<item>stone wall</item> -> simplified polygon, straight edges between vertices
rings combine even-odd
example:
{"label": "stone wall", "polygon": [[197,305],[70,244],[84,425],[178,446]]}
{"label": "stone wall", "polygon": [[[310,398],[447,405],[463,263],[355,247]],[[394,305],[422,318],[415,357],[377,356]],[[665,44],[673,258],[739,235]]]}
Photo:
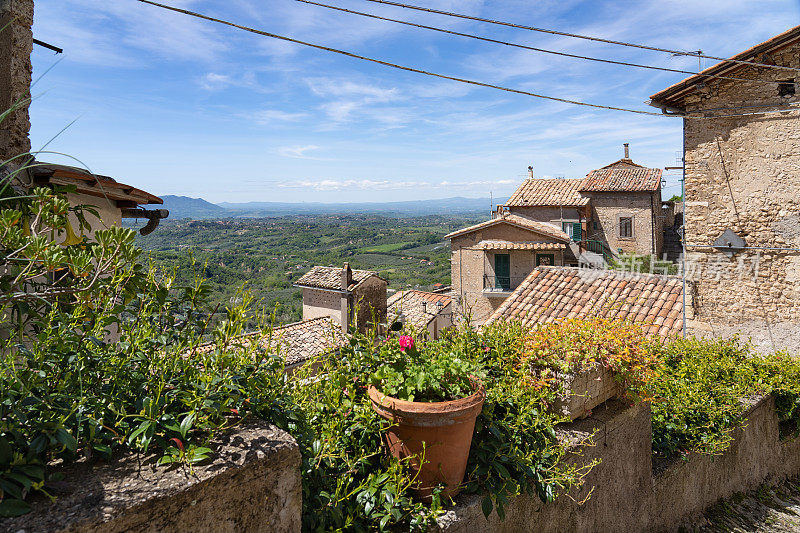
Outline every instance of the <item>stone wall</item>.
{"label": "stone wall", "polygon": [[30,99],[30,89],[32,69],[30,59],[33,43],[33,37],[31,28],[33,21],[33,0],[0,0],[0,28],[4,28],[0,33],[0,114],[15,106],[15,110],[0,123],[0,162],[4,161],[29,151],[31,147],[29,137],[30,123],[28,110]]}
{"label": "stone wall", "polygon": [[[610,193],[590,192],[583,193],[591,197],[592,221],[589,225],[588,238],[605,242],[613,252],[621,251],[647,255],[652,254],[660,255],[663,244],[663,219],[661,211],[660,191],[655,193]],[[633,217],[633,238],[623,238],[619,236],[619,217]],[[596,221],[598,229],[593,226]]]}
{"label": "stone wall", "polygon": [[213,441],[211,447],[218,450],[210,464],[196,465],[190,470],[185,467],[167,468],[130,454],[108,463],[79,463],[63,469],[64,480],[54,491],[55,503],[42,497],[35,501],[32,512],[17,518],[0,520],[0,531],[152,532],[163,531],[226,532],[250,531],[277,532],[297,532],[301,531],[302,495],[300,472],[301,457],[297,444],[290,435],[262,422],[253,422]]}
{"label": "stone wall", "polygon": [[[773,110],[784,104],[799,103],[798,95],[780,97],[776,85],[722,81],[714,80],[685,98],[686,189],[685,217],[688,258],[693,265],[698,289],[698,314],[701,318],[728,323],[755,320],[800,321],[800,250],[747,250],[730,259],[708,246],[728,228],[744,238],[748,246],[800,249],[800,112],[796,108],[780,113],[721,118],[709,118],[699,111],[717,108],[764,105]],[[737,77],[781,80],[792,79],[792,72],[761,69],[741,68],[733,74]],[[770,54],[769,62],[800,68],[800,45],[796,44]],[[729,114],[740,110],[714,112],[714,114]]]}
{"label": "stone wall", "polygon": [[372,276],[361,283],[355,288],[352,297],[352,312],[356,312],[357,316],[350,318],[356,321],[358,330],[364,332],[370,329],[375,321],[380,324],[386,322],[387,310],[387,282],[377,277]]}
{"label": "stone wall", "polygon": [[769,397],[752,400],[747,408],[747,424],[735,431],[732,446],[721,456],[691,455],[687,458],[654,469],[651,452],[651,422],[649,404],[630,406],[618,400],[612,400],[595,409],[589,418],[565,425],[558,434],[572,443],[589,443],[575,446],[569,460],[583,465],[598,458],[601,462],[587,475],[583,486],[549,504],[544,504],[535,496],[520,495],[507,506],[505,520],[500,520],[496,513],[485,519],[481,509],[482,495],[462,495],[457,498],[457,506],[449,510],[439,519],[434,531],[453,533],[480,531],[519,533],[523,531],[559,531],[582,532],[607,531],[678,531],[683,527],[691,527],[706,507],[737,492],[753,489],[766,480],[777,481],[800,473],[800,439],[780,440],[774,400]]}

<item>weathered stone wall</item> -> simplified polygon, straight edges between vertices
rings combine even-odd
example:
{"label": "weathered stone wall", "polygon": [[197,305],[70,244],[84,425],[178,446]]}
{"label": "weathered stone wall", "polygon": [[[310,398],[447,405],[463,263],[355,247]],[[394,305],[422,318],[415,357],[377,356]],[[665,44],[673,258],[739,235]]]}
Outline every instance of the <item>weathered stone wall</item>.
{"label": "weathered stone wall", "polygon": [[[605,242],[613,252],[622,251],[648,255],[654,253],[659,256],[663,245],[663,219],[661,215],[660,191],[655,193],[584,193],[591,197],[592,215],[593,220],[588,229],[589,239]],[[633,217],[633,238],[623,238],[619,236],[619,217]],[[597,230],[594,226],[594,221],[599,225]]]}
{"label": "weathered stone wall", "polygon": [[[481,324],[499,307],[508,295],[504,293],[492,295],[484,292],[484,275],[494,276],[493,254],[505,251],[476,249],[475,245],[483,240],[504,240],[513,242],[546,241],[550,239],[522,229],[503,224],[498,225],[456,237],[451,240],[451,283],[453,288],[452,295],[459,301],[454,309],[457,315],[471,314],[473,324]],[[520,281],[532,271],[535,266],[536,254],[552,254],[556,265],[563,265],[564,255],[563,250],[545,251],[509,250],[512,281]]]}
{"label": "weathered stone wall", "polygon": [[218,451],[210,464],[193,466],[192,472],[185,467],[167,468],[130,454],[109,463],[77,464],[63,469],[64,481],[57,489],[55,503],[41,497],[35,502],[33,511],[21,517],[0,520],[0,531],[36,531],[127,532],[190,531],[208,533],[250,531],[277,532],[297,532],[301,531],[302,495],[300,472],[301,457],[297,444],[290,435],[262,422],[254,422],[212,442],[212,447]]}
{"label": "weathered stone wall", "polygon": [[30,98],[31,73],[32,69],[30,59],[33,43],[33,37],[31,28],[33,21],[33,0],[0,0],[0,44],[0,114],[15,106],[15,110],[0,123],[0,162],[7,160],[29,151],[31,147],[29,137],[30,123],[28,110]]}
{"label": "weathered stone wall", "polygon": [[[593,445],[574,447],[570,460],[578,464],[586,464],[595,459],[602,461],[587,475],[584,486],[545,505],[535,496],[519,496],[506,507],[506,519],[501,521],[494,512],[487,520],[481,510],[482,495],[464,495],[457,497],[457,506],[443,514],[434,530],[455,533],[482,531],[518,533],[524,531],[566,531],[575,532],[620,531],[630,532],[677,531],[692,524],[708,506],[737,492],[753,489],[766,480],[778,481],[800,473],[800,439],[780,440],[774,400],[769,397],[752,400],[748,409],[746,426],[735,430],[732,446],[722,456],[706,456],[695,454],[654,470],[651,452],[651,423],[649,403],[630,407],[618,400],[612,400],[594,410],[589,418],[564,425],[558,433],[571,442],[579,443],[590,437]],[[580,504],[591,492],[591,498]]]}
{"label": "weathered stone wall", "polygon": [[[781,97],[775,84],[715,81],[685,98],[686,188],[685,217],[688,258],[692,264],[698,289],[698,316],[727,323],[755,320],[800,321],[800,251],[748,250],[731,259],[707,247],[728,228],[744,238],[749,246],[800,249],[800,112],[796,108],[780,113],[721,118],[705,118],[701,110],[762,105],[774,110],[782,105],[800,102],[798,96]],[[783,80],[794,78],[790,71],[743,68],[735,71],[735,77]],[[800,69],[800,45],[795,44],[771,55],[767,60]],[[728,114],[757,110],[750,107],[716,111],[710,114]]]}
{"label": "weathered stone wall", "polygon": [[386,322],[387,308],[387,283],[379,278],[372,276],[360,284],[354,291],[352,298],[352,312],[357,312],[357,317],[351,317],[351,320],[355,319],[358,331],[367,332],[376,320],[378,324]]}

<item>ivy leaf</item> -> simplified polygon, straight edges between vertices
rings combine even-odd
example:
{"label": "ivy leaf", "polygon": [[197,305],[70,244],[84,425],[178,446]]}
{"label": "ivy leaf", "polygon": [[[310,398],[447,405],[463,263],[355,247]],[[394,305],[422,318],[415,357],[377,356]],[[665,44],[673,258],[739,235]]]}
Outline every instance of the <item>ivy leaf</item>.
{"label": "ivy leaf", "polygon": [[493,508],[493,504],[490,495],[487,494],[482,501],[481,506],[484,515],[487,519],[491,513]]}
{"label": "ivy leaf", "polygon": [[24,515],[31,511],[30,505],[22,500],[14,498],[6,498],[0,502],[0,517],[12,517]]}

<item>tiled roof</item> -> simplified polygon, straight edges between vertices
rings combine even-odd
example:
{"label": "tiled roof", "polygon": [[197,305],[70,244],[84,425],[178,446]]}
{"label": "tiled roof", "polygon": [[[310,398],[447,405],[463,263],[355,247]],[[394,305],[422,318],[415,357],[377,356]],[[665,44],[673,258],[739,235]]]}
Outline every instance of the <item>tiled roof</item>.
{"label": "tiled roof", "polygon": [[[315,266],[296,281],[294,285],[299,286],[335,290],[341,290],[341,281],[342,267]],[[352,269],[352,282],[348,289],[351,290],[360,283],[372,276],[380,277],[377,272],[371,271]]]}
{"label": "tiled roof", "polygon": [[445,236],[444,239],[450,239],[454,237],[473,232],[499,224],[506,223],[517,227],[535,232],[558,241],[567,243],[571,238],[559,228],[551,224],[532,220],[516,215],[505,213],[501,216],[475,225],[460,229]]}
{"label": "tiled roof", "polygon": [[41,185],[67,185],[76,187],[76,192],[97,197],[102,197],[115,201],[125,201],[143,205],[148,204],[164,204],[162,199],[147,192],[119,182],[107,176],[93,174],[85,169],[57,164],[38,162],[32,164],[30,172],[35,182]]}
{"label": "tiled roof", "polygon": [[[250,333],[234,339],[233,344],[245,348],[250,348],[253,340],[260,339],[260,349],[267,353],[278,354],[285,358],[286,366],[298,364],[318,355],[334,350],[344,345],[347,341],[346,335],[342,333],[340,326],[334,323],[327,317],[318,317],[274,328],[268,336],[260,332]],[[198,353],[207,353],[216,349],[216,343],[211,342],[199,346],[187,354]]]}
{"label": "tiled roof", "polygon": [[656,191],[660,189],[661,183],[662,169],[647,168],[637,164],[628,159],[623,158],[609,165],[591,172],[581,182],[579,191],[598,192],[614,192],[623,191],[627,192],[646,191]]}
{"label": "tiled roof", "polygon": [[526,179],[513,194],[505,205],[510,207],[519,206],[583,206],[588,204],[589,198],[582,196],[579,192],[579,187],[582,181],[581,179]]}
{"label": "tiled roof", "polygon": [[642,324],[646,334],[672,335],[680,332],[682,328],[682,279],[676,276],[670,276],[562,267],[537,267],[488,319],[487,323],[501,319],[521,320],[525,324],[549,323],[563,319],[595,317],[630,320]]}
{"label": "tiled roof", "polygon": [[[414,290],[406,290],[395,293],[387,302],[388,307],[387,314],[391,321],[397,318],[402,313],[404,317],[404,323],[412,325],[419,329],[424,329],[436,316],[437,304],[441,303],[443,311],[451,302],[451,297],[447,295],[443,294]],[[424,312],[422,306],[424,301],[427,306]]]}
{"label": "tiled roof", "polygon": [[274,329],[270,338],[264,339],[263,344],[271,347],[286,359],[287,366],[296,364],[339,348],[348,342],[348,338],[341,330],[341,326],[333,322],[327,316],[298,322]]}
{"label": "tiled roof", "polygon": [[542,242],[515,242],[499,240],[482,240],[476,246],[476,248],[487,250],[499,249],[502,250],[558,250],[566,248],[566,245],[562,243]]}
{"label": "tiled roof", "polygon": [[[722,75],[729,76],[734,71],[748,67],[745,65],[727,60],[716,64],[704,70],[700,73],[689,77],[651,96],[650,105],[657,107],[680,104],[683,97],[695,90],[699,85],[717,81],[709,76]],[[731,59],[739,61],[756,60],[765,54],[777,51],[800,40],[800,26],[796,26],[787,31],[731,57]]]}

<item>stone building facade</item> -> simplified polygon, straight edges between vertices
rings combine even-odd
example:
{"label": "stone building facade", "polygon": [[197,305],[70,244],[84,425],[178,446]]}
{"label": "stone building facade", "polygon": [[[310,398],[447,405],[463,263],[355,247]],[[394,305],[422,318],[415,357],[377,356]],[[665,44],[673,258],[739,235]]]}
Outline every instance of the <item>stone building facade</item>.
{"label": "stone building facade", "polygon": [[316,266],[299,278],[294,285],[303,289],[303,321],[328,316],[346,332],[350,326],[356,327],[360,332],[365,332],[377,324],[384,324],[387,316],[387,281],[379,276],[377,272],[351,269],[346,262],[342,268],[334,267]]}
{"label": "stone building facade", "polygon": [[[664,113],[683,115],[684,130],[685,192],[684,217],[687,254],[687,276],[696,282],[698,319],[723,323],[763,321],[771,337],[784,337],[788,331],[798,335],[800,316],[800,105],[797,70],[782,70],[724,61],[652,96],[651,105],[661,108]],[[798,26],[731,58],[800,69],[800,30]],[[713,245],[728,230],[743,240],[748,248],[724,252]],[[752,82],[711,78],[709,74],[756,80]],[[775,322],[789,322],[791,326],[774,328]]]}
{"label": "stone building facade", "polygon": [[479,324],[486,320],[527,276],[539,265],[564,265],[564,252],[570,240],[569,236],[556,226],[507,213],[500,213],[496,218],[452,233],[444,237],[451,240],[451,269],[452,291],[456,314],[469,317],[473,324]]}
{"label": "stone building facade", "polygon": [[0,0],[0,60],[0,114],[13,108],[13,111],[0,122],[0,164],[30,151],[31,147],[29,138],[30,122],[28,110],[31,96],[30,90],[32,69],[30,60],[33,44],[32,29],[34,5],[33,0]]}

